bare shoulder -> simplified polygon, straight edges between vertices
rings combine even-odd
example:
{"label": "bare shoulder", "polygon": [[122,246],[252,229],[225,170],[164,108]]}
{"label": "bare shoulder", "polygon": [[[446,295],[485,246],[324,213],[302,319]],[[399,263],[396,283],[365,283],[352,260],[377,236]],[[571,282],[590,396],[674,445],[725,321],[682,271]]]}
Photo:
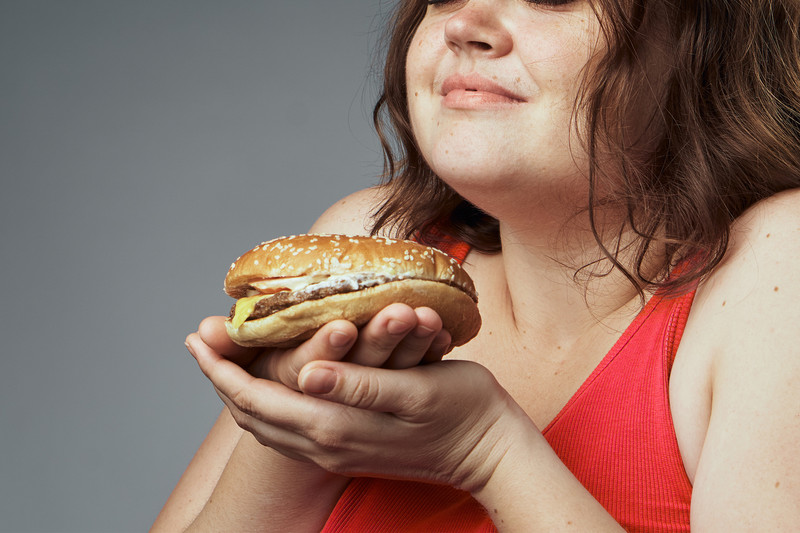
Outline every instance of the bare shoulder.
{"label": "bare shoulder", "polygon": [[365,235],[370,233],[372,215],[380,205],[383,196],[381,187],[371,187],[351,194],[339,200],[324,212],[311,227],[310,232],[315,233],[337,233],[355,235]]}
{"label": "bare shoulder", "polygon": [[741,216],[732,226],[730,246],[725,259],[710,278],[698,290],[699,303],[704,304],[714,303],[727,314],[752,315],[759,323],[758,312],[763,311],[789,310],[785,307],[797,308],[797,298],[800,294],[800,269],[796,268],[800,260],[800,190],[790,190],[774,196],[755,205]]}
{"label": "bare shoulder", "polygon": [[800,268],[800,191],[794,190],[776,195],[755,205],[741,216],[732,226],[731,241],[725,260],[699,288],[676,361],[670,386],[676,428],[687,468],[695,483],[693,502],[693,527],[720,526],[719,516],[726,515],[726,524],[737,530],[735,525],[760,523],[764,530],[777,530],[800,518],[796,503],[800,497],[800,466],[795,459],[794,444],[800,437],[800,330]]}
{"label": "bare shoulder", "polygon": [[[728,358],[752,350],[760,351],[771,344],[776,355],[790,351],[788,346],[800,343],[800,304],[800,271],[797,267],[800,262],[800,190],[792,190],[776,195],[757,204],[743,214],[732,226],[730,246],[725,258],[715,271],[698,289],[687,332],[691,340],[717,353],[725,353]],[[779,345],[787,350],[777,350]]]}

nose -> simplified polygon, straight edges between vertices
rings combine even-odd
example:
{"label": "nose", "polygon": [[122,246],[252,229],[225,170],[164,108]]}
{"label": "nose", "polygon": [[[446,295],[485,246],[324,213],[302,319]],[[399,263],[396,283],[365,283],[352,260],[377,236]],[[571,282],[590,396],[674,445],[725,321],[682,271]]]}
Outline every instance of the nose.
{"label": "nose", "polygon": [[496,7],[490,2],[479,0],[470,0],[452,14],[445,24],[445,39],[449,48],[457,54],[467,54],[485,57],[500,57],[509,53],[513,47],[513,40]]}

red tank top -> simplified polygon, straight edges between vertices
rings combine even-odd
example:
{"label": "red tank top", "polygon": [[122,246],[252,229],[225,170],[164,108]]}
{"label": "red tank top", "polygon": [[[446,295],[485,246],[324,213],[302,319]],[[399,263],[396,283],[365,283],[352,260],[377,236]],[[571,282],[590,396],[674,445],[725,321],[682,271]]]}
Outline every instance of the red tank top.
{"label": "red tank top", "polygon": [[[669,374],[694,296],[693,291],[675,298],[665,298],[658,294],[654,295],[613,347],[556,417],[543,431],[544,436],[567,467],[625,529],[634,532],[689,532],[689,512],[692,487],[683,467],[670,412],[668,393]],[[449,487],[408,481],[356,478],[346,488],[323,529],[323,533],[364,532],[496,532],[486,511],[469,494]],[[441,234],[434,234],[423,240],[464,261],[470,246]]]}

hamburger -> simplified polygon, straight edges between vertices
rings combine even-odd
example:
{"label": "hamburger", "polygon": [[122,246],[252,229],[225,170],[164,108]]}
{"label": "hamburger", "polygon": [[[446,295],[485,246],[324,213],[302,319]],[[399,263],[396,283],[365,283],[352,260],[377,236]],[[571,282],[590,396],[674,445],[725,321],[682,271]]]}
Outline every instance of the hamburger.
{"label": "hamburger", "polygon": [[456,260],[439,250],[412,241],[375,237],[328,234],[305,234],[279,238],[262,243],[245,253],[232,264],[225,279],[225,293],[237,299],[226,322],[227,331],[233,341],[243,346],[292,347],[311,337],[322,325],[337,319],[349,320],[357,326],[365,325],[379,310],[398,301],[413,307],[431,307],[443,320],[443,328],[451,334],[453,347],[464,344],[476,335],[481,325],[474,283]]}

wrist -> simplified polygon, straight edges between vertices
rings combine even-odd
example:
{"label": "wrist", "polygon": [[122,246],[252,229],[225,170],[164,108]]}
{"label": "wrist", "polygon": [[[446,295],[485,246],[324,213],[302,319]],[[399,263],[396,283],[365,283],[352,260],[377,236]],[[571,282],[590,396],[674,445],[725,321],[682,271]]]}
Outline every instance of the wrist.
{"label": "wrist", "polygon": [[[523,484],[525,479],[533,479],[537,478],[537,473],[532,467],[530,456],[535,453],[535,448],[541,445],[537,440],[538,430],[534,427],[532,422],[528,421],[532,429],[524,428],[518,428],[516,432],[512,434],[513,441],[502,444],[498,443],[495,447],[495,459],[489,463],[490,467],[480,482],[467,489],[474,498],[488,509],[497,501],[508,497],[509,491],[514,490],[512,487]],[[530,435],[529,431],[536,434]]]}
{"label": "wrist", "polygon": [[531,422],[531,430],[526,432],[509,447],[495,466],[490,477],[471,494],[487,511],[499,531],[571,531],[622,532],[621,527],[574,476],[555,453],[541,434]]}
{"label": "wrist", "polygon": [[349,478],[333,474],[312,463],[294,460],[260,444],[251,434],[244,432],[227,465],[212,495],[193,525],[200,531],[220,529],[235,531],[266,530],[264,529],[309,531],[320,530],[348,483]]}
{"label": "wrist", "polygon": [[457,478],[456,488],[470,493],[476,498],[487,490],[498,484],[498,480],[506,476],[506,470],[513,470],[507,466],[515,461],[516,450],[524,447],[524,443],[538,435],[539,431],[527,415],[509,396],[498,408],[499,414],[484,432],[480,440],[474,447],[467,458],[462,464],[464,474]]}
{"label": "wrist", "polygon": [[265,490],[272,490],[277,482],[285,483],[290,486],[298,486],[321,484],[350,479],[343,476],[329,472],[314,463],[289,457],[267,446],[262,445],[252,434],[245,432],[242,437],[233,456],[241,464],[245,466],[252,477],[254,483],[263,485]]}

